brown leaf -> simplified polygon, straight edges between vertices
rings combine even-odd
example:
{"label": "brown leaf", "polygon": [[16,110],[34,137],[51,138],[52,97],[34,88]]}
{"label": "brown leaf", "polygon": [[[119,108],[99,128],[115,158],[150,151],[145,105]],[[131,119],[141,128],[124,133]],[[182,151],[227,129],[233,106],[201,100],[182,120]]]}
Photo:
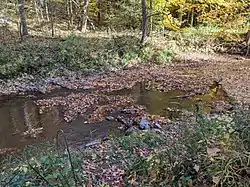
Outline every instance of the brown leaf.
{"label": "brown leaf", "polygon": [[216,147],[212,147],[214,148],[207,148],[207,152],[208,156],[216,156],[218,152],[219,154],[220,150],[220,149]]}
{"label": "brown leaf", "polygon": [[220,177],[218,176],[214,177],[212,177],[212,180],[215,185],[218,185],[220,181]]}

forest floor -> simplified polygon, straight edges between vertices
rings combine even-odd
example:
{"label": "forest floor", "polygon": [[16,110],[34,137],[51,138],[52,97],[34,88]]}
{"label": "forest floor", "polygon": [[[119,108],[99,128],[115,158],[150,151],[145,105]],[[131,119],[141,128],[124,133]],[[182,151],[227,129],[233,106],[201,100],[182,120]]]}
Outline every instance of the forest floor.
{"label": "forest floor", "polygon": [[[118,136],[93,141],[83,147],[74,145],[69,141],[70,148],[66,147],[65,151],[58,155],[56,148],[50,145],[42,145],[46,148],[34,147],[24,153],[24,157],[10,159],[5,162],[0,177],[2,176],[4,186],[22,184],[33,186],[51,186],[60,184],[66,186],[121,186],[212,186],[216,185],[227,186],[249,186],[250,177],[249,126],[250,115],[248,106],[250,102],[250,60],[242,56],[188,51],[190,52],[179,52],[169,61],[169,52],[165,57],[167,63],[159,64],[152,63],[155,58],[154,54],[147,59],[148,63],[142,61],[138,63],[126,63],[118,70],[111,70],[98,73],[85,74],[80,71],[65,71],[60,75],[42,78],[26,75],[4,82],[1,86],[0,91],[3,95],[16,94],[47,95],[52,94],[47,98],[38,98],[35,102],[39,107],[39,114],[50,112],[50,108],[57,107],[62,110],[63,120],[70,123],[80,116],[84,117],[87,123],[97,123],[101,121],[114,121],[122,126],[123,134]],[[152,114],[147,107],[147,103],[137,104],[138,94],[133,95],[132,91],[139,93],[139,97],[146,90],[158,91],[156,97],[160,97],[159,93],[168,93],[172,91],[178,91],[172,97],[179,101],[191,98],[191,104],[197,105],[197,111],[187,108],[173,118],[159,114]],[[74,48],[60,48],[59,55],[65,52],[78,50]],[[209,108],[208,113],[199,108],[200,101]],[[71,90],[65,95],[53,94],[61,90]],[[6,71],[1,71],[2,75],[12,75],[7,66]],[[64,59],[73,57],[65,55],[57,58]],[[48,53],[46,63],[51,60]],[[90,59],[101,58],[98,55]],[[36,51],[36,55],[40,55],[40,51]],[[173,108],[167,108],[169,113]],[[14,66],[18,71],[19,66]],[[78,59],[73,60],[76,64]]]}

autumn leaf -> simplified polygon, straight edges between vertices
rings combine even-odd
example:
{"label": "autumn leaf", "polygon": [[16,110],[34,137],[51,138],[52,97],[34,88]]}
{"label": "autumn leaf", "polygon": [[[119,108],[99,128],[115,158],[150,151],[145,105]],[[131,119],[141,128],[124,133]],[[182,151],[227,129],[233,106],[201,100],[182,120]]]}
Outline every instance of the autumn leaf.
{"label": "autumn leaf", "polygon": [[214,177],[213,175],[212,180],[215,185],[218,185],[220,181],[220,177],[218,176]]}
{"label": "autumn leaf", "polygon": [[207,152],[208,156],[212,156],[210,157],[215,156],[220,152],[220,149],[216,147],[212,148],[207,148]]}

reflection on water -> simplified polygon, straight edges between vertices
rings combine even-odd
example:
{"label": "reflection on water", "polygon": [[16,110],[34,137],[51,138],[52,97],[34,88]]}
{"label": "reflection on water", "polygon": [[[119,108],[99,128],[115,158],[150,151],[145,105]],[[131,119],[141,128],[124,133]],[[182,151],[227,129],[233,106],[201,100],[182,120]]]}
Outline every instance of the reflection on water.
{"label": "reflection on water", "polygon": [[195,101],[191,98],[182,98],[181,96],[185,96],[185,92],[175,90],[167,92],[162,92],[154,90],[149,90],[145,89],[145,85],[142,83],[137,83],[135,86],[130,89],[124,89],[116,91],[110,94],[121,95],[126,95],[131,94],[135,99],[137,103],[137,104],[146,106],[147,109],[149,113],[155,115],[159,115],[170,118],[173,118],[179,115],[179,114],[178,110],[182,109],[195,111],[194,110],[193,106],[194,102]]}
{"label": "reflection on water", "polygon": [[0,148],[20,148],[26,145],[41,141],[45,138],[51,139],[54,135],[58,129],[58,124],[62,123],[59,113],[58,109],[54,108],[49,112],[42,115],[38,114],[38,109],[37,107],[31,98],[20,97],[13,99],[9,100],[1,101],[0,110]]}

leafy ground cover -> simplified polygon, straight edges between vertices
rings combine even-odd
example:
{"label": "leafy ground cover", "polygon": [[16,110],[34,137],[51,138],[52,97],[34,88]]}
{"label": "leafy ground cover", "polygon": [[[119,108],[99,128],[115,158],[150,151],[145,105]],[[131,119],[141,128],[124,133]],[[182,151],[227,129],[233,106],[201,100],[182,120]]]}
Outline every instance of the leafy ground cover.
{"label": "leafy ground cover", "polygon": [[[100,72],[111,70],[118,70],[129,65],[140,62],[152,62],[156,64],[165,64],[173,62],[174,56],[183,52],[198,52],[209,53],[217,51],[226,52],[228,47],[223,48],[223,42],[220,38],[221,33],[227,33],[227,31],[223,31],[219,28],[209,27],[194,28],[184,29],[177,32],[169,31],[162,34],[153,34],[149,37],[146,45],[142,49],[139,43],[138,35],[130,32],[124,32],[111,34],[107,34],[103,32],[97,33],[90,33],[83,36],[77,35],[64,36],[60,38],[51,39],[40,36],[36,36],[28,38],[23,42],[0,43],[0,66],[1,64],[0,77],[2,80],[6,80],[22,76],[24,74],[42,76],[42,77],[59,76],[63,75],[69,71]],[[234,31],[237,33],[228,33],[224,39],[228,38],[233,45],[245,41],[241,33]],[[242,54],[244,54],[245,47],[242,47]],[[234,39],[233,35],[236,35]]]}

